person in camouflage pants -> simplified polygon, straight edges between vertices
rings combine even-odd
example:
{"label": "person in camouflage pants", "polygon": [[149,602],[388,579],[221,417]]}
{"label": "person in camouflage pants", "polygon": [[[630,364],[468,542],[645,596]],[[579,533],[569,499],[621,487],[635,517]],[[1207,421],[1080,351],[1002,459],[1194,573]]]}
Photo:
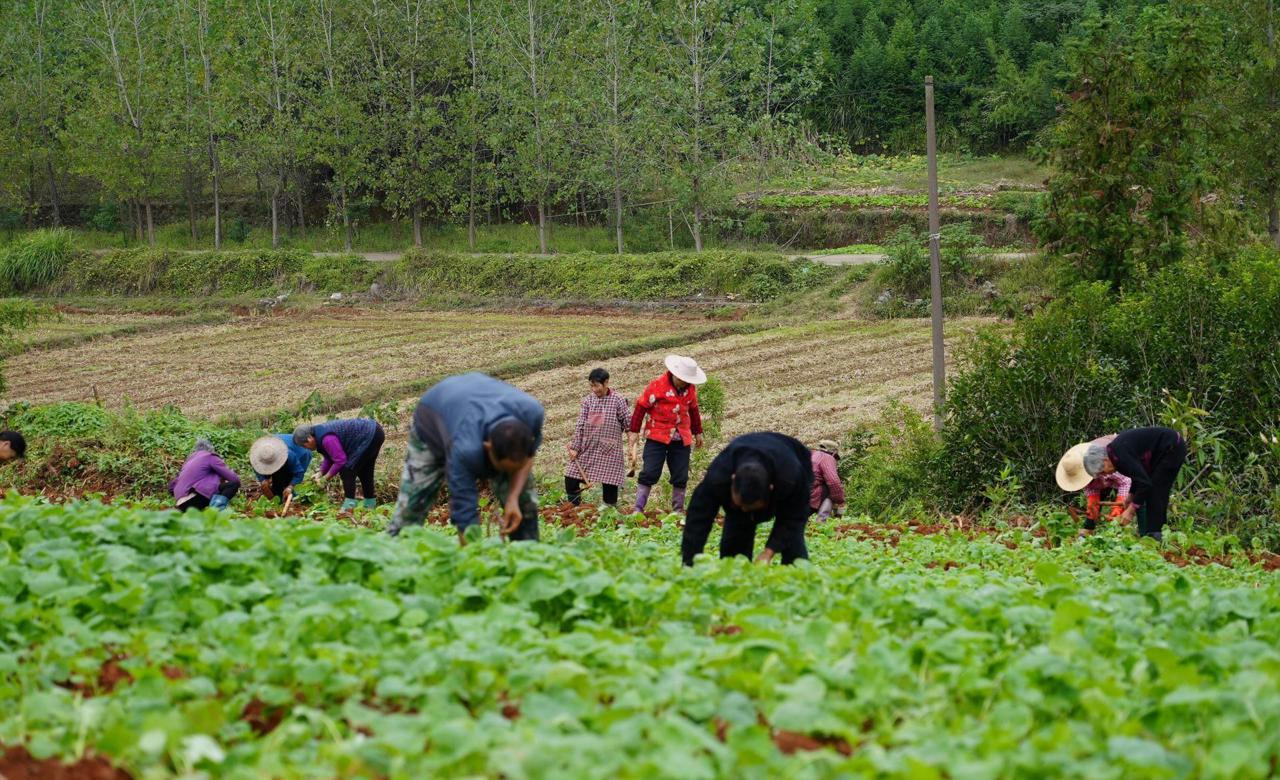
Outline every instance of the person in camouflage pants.
{"label": "person in camouflage pants", "polygon": [[[401,483],[390,532],[394,537],[406,524],[420,524],[435,504],[446,477],[446,461],[436,457],[432,450],[411,431],[408,440],[408,449],[401,477]],[[538,541],[538,502],[532,479],[527,481],[518,498],[524,521],[509,538],[519,541]],[[505,505],[509,496],[512,482],[511,475],[500,472],[489,479],[493,494],[500,505]],[[416,523],[409,518],[417,518]]]}
{"label": "person in camouflage pants", "polygon": [[540,403],[516,387],[478,372],[443,379],[422,396],[414,413],[396,509],[388,530],[395,537],[405,526],[423,523],[443,486],[448,486],[450,522],[457,528],[460,542],[465,543],[466,529],[481,522],[478,484],[485,481],[491,486],[500,516],[500,533],[513,540],[538,540],[538,509],[532,470],[535,456],[542,440],[544,411]]}

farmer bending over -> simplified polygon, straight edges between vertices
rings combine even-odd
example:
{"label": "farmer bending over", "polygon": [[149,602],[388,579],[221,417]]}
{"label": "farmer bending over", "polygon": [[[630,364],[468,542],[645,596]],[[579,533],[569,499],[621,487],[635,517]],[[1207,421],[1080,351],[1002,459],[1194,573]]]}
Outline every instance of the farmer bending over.
{"label": "farmer bending over", "polygon": [[[1102,513],[1103,498],[1108,491],[1114,491],[1115,495],[1108,518],[1114,520],[1122,517],[1131,487],[1131,479],[1117,472],[1096,474],[1083,488],[1086,501],[1085,519],[1080,534],[1086,536],[1095,530]],[[1109,445],[1116,437],[1115,433],[1077,446],[1060,460],[1056,475],[1059,486],[1070,493],[1079,489],[1080,476],[1087,476],[1087,472],[1083,472],[1083,454],[1093,444]],[[1068,505],[1068,511],[1074,519],[1079,520],[1077,507]],[[1071,454],[1077,450],[1081,451],[1078,456]]]}
{"label": "farmer bending over", "polygon": [[[1102,474],[1120,473],[1132,480],[1128,503],[1120,518],[1122,522],[1131,520],[1138,514],[1138,534],[1162,542],[1162,530],[1166,520],[1171,490],[1187,455],[1187,444],[1176,431],[1165,427],[1143,427],[1120,432],[1108,445],[1092,441],[1083,451],[1079,445],[1067,453],[1073,461],[1066,465],[1072,476],[1072,485]],[[1145,509],[1145,517],[1139,514],[1139,509]]]}
{"label": "farmer bending over", "polygon": [[381,424],[370,418],[336,419],[316,425],[299,425],[291,437],[295,444],[308,450],[320,450],[322,462],[316,478],[321,482],[338,474],[341,480],[344,494],[343,511],[352,511],[356,506],[356,481],[359,480],[364,499],[363,506],[369,510],[376,505],[375,480],[376,461],[385,441],[385,432]]}
{"label": "farmer bending over", "polygon": [[27,445],[24,437],[18,431],[6,430],[0,432],[0,463],[24,457]]}
{"label": "farmer bending over", "polygon": [[838,473],[839,445],[833,440],[821,440],[811,454],[811,464],[814,476],[814,480],[809,503],[811,513],[816,513],[818,521],[825,521],[835,512],[842,511],[845,501],[844,487]]}
{"label": "farmer bending over", "polygon": [[214,450],[213,446],[207,439],[200,439],[196,443],[193,451],[184,462],[178,475],[169,485],[180,513],[192,509],[200,510],[205,508],[224,509],[239,490],[241,482],[239,477]]}
{"label": "farmer bending over", "polygon": [[262,436],[253,442],[249,451],[249,460],[257,478],[263,495],[268,498],[279,496],[286,499],[291,497],[294,486],[300,484],[313,458],[313,453],[308,449],[294,442],[291,433]]}
{"label": "farmer bending over", "polygon": [[672,512],[683,511],[690,463],[691,445],[703,446],[702,428],[696,386],[706,382],[707,376],[692,358],[670,354],[665,360],[667,372],[651,382],[636,402],[630,426],[631,461],[636,461],[636,451],[645,415],[649,416],[648,431],[643,451],[643,467],[639,475],[635,511],[642,512],[645,508],[650,492],[661,476],[664,462],[667,466],[672,487]]}
{"label": "farmer bending over", "polygon": [[448,485],[451,523],[458,529],[460,543],[465,543],[464,531],[479,522],[477,481],[484,479],[490,482],[493,493],[502,506],[501,533],[512,540],[538,540],[538,508],[532,475],[534,456],[542,440],[544,409],[538,401],[514,386],[480,373],[470,373],[446,378],[423,394],[413,416],[400,490],[389,532],[394,537],[407,525],[422,524],[433,505],[442,484]]}
{"label": "farmer bending over", "polygon": [[703,480],[694,491],[683,531],[682,556],[685,565],[692,565],[695,556],[703,551],[716,515],[723,509],[725,518],[720,545],[720,558],[740,555],[752,558],[757,525],[773,520],[773,526],[759,560],[766,563],[780,552],[784,565],[808,556],[804,538],[805,526],[810,509],[810,495],[814,480],[810,452],[801,442],[779,433],[763,432],[743,435],[735,439],[712,461]]}

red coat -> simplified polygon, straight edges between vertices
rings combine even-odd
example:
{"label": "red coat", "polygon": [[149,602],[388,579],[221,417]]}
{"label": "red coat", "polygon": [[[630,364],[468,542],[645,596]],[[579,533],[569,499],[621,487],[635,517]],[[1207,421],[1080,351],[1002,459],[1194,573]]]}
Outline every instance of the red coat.
{"label": "red coat", "polygon": [[644,414],[649,414],[649,424],[647,438],[665,444],[670,443],[677,430],[684,445],[692,445],[695,435],[701,435],[702,429],[696,387],[690,384],[683,393],[677,393],[668,372],[649,383],[637,400],[631,428],[633,432],[639,432],[639,424]]}

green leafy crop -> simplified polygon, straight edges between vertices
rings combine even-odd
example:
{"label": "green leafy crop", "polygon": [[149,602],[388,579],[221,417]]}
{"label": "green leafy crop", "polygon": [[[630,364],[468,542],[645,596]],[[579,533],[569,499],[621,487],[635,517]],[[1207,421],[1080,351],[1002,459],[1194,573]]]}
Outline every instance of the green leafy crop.
{"label": "green leafy crop", "polygon": [[[761,568],[737,559],[680,567],[676,523],[653,527],[607,512],[585,536],[554,522],[543,525],[541,544],[508,544],[480,535],[462,549],[449,531],[429,526],[392,539],[375,530],[317,519],[266,520],[223,514],[158,512],[90,503],[54,505],[13,497],[0,504],[0,700],[0,741],[45,756],[105,755],[138,778],[204,774],[222,777],[663,777],[1128,778],[1265,777],[1280,748],[1280,578],[1247,563],[1176,569],[1153,550],[1111,531],[1054,549],[1018,527],[996,536],[894,534],[876,541],[827,524],[810,529],[812,565]],[[796,734],[818,749],[782,752]]]}

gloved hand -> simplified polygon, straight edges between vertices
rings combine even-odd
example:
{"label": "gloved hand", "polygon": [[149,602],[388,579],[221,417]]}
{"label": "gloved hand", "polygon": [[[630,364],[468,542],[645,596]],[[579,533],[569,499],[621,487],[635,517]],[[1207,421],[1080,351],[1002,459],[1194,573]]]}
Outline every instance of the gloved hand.
{"label": "gloved hand", "polygon": [[227,508],[230,500],[224,495],[220,494],[216,494],[210,499],[209,508],[217,510],[222,510]]}
{"label": "gloved hand", "polygon": [[1086,517],[1093,522],[1099,519],[1101,512],[1101,497],[1097,495],[1091,495],[1086,497]]}

